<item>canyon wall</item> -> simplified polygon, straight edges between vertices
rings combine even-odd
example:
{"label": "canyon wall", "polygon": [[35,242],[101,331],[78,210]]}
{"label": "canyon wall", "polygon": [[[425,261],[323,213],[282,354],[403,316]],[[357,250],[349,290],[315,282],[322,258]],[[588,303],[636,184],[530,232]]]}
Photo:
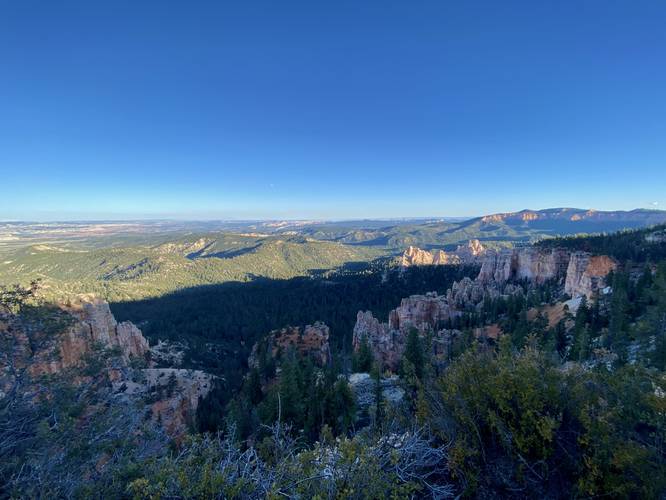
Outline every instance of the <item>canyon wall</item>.
{"label": "canyon wall", "polygon": [[33,375],[49,374],[59,373],[66,369],[80,366],[86,357],[97,348],[116,349],[123,363],[128,363],[132,358],[145,359],[149,351],[148,342],[137,327],[130,322],[117,323],[111,312],[107,302],[90,295],[82,295],[67,303],[61,305],[61,309],[71,316],[68,327],[56,337],[43,344],[42,348],[33,354],[30,370]]}
{"label": "canyon wall", "polygon": [[588,299],[593,297],[598,290],[606,286],[605,277],[611,271],[617,268],[617,264],[615,260],[607,256],[594,256],[585,252],[570,252],[564,249],[551,249],[545,250],[538,247],[527,247],[486,254],[477,281],[483,284],[495,283],[500,284],[515,280],[524,280],[532,284],[539,285],[551,280],[563,281],[565,285],[564,292],[573,297],[585,295]]}
{"label": "canyon wall", "polygon": [[561,249],[545,250],[535,247],[526,247],[489,253],[483,260],[478,280],[485,283],[492,282],[503,283],[510,280],[526,280],[535,284],[542,284],[548,280],[561,278],[565,274],[568,263],[569,255],[567,251]]}
{"label": "canyon wall", "polygon": [[[102,380],[108,381],[101,384],[100,400],[135,402],[148,404],[153,420],[160,423],[173,438],[186,433],[188,423],[193,422],[200,397],[205,397],[212,388],[214,377],[201,371],[151,367],[149,344],[138,327],[130,322],[117,322],[110,310],[108,303],[91,295],[82,295],[56,307],[44,309],[42,321],[36,323],[26,322],[6,311],[0,312],[0,337],[2,344],[0,355],[0,399],[20,388],[23,394],[38,393],[37,388],[48,388],[48,384],[42,381],[42,376],[60,375],[76,386]],[[99,360],[90,365],[92,357]],[[98,362],[100,367],[90,371]]]}
{"label": "canyon wall", "polygon": [[[481,260],[481,268],[476,280],[468,277],[454,283],[445,295],[441,296],[434,292],[423,295],[415,295],[402,299],[400,306],[389,312],[388,322],[383,323],[369,311],[359,311],[353,333],[353,347],[357,351],[365,339],[368,343],[376,359],[392,371],[397,368],[404,352],[409,331],[414,327],[422,337],[428,333],[433,334],[433,349],[436,356],[445,355],[451,341],[459,332],[442,328],[448,321],[470,310],[478,309],[487,297],[492,299],[526,293],[525,289],[552,281],[561,286],[563,291],[573,297],[585,296],[590,299],[606,286],[605,276],[617,267],[617,263],[609,256],[593,256],[584,252],[573,252],[563,249],[548,249],[533,246],[506,250],[485,252]],[[412,263],[435,263],[436,255],[411,246],[402,258]],[[500,332],[496,324],[476,331],[478,337],[496,338]]]}
{"label": "canyon wall", "polygon": [[566,275],[564,292],[573,297],[585,295],[588,299],[592,298],[595,294],[607,285],[605,279],[609,272],[614,271],[617,267],[617,263],[611,258],[607,256],[592,256],[584,252],[576,252],[571,255],[569,262]]}

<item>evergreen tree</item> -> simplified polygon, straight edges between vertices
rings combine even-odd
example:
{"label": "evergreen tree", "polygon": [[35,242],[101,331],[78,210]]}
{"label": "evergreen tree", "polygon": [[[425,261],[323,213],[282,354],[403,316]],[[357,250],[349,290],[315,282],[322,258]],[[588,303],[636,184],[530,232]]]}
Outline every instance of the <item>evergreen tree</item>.
{"label": "evergreen tree", "polygon": [[413,367],[416,378],[422,379],[424,374],[425,366],[424,368],[425,358],[421,340],[417,328],[411,328],[408,334],[404,357]]}
{"label": "evergreen tree", "polygon": [[561,359],[565,359],[567,356],[568,341],[566,333],[565,320],[560,320],[556,325],[554,329],[555,344],[555,348]]}
{"label": "evergreen tree", "polygon": [[519,312],[518,319],[511,333],[511,337],[513,344],[517,349],[521,349],[525,344],[527,338],[530,332],[530,326],[527,317],[527,312],[525,308]]}
{"label": "evergreen tree", "polygon": [[610,314],[608,336],[606,343],[607,347],[615,350],[621,352],[625,350],[628,338],[629,312],[629,298],[628,293],[629,283],[628,274],[621,272],[613,273],[612,289],[613,289],[611,300]]}
{"label": "evergreen tree", "polygon": [[652,301],[654,304],[651,308],[649,315],[652,333],[654,331],[654,336],[655,348],[651,355],[651,361],[654,366],[663,371],[666,370],[666,261],[662,261],[658,266],[654,279],[654,283],[651,292]]}
{"label": "evergreen tree", "polygon": [[254,368],[250,371],[247,382],[247,390],[248,396],[253,405],[257,405],[263,398],[263,394],[260,377],[258,369]]}
{"label": "evergreen tree", "polygon": [[368,341],[367,336],[363,336],[358,351],[354,353],[352,360],[353,372],[370,372],[373,366],[374,358],[371,348]]}
{"label": "evergreen tree", "polygon": [[282,419],[287,422],[296,423],[300,422],[303,417],[303,393],[301,390],[301,376],[299,364],[294,351],[292,350],[286,355],[281,367],[282,369],[280,376],[279,391],[279,409]]}
{"label": "evergreen tree", "polygon": [[335,422],[335,427],[338,434],[345,434],[353,425],[355,414],[355,399],[350,387],[346,380],[339,379],[333,387],[333,395]]}
{"label": "evergreen tree", "polygon": [[590,338],[588,324],[591,314],[587,304],[587,300],[584,295],[576,313],[573,337],[573,342],[569,358],[581,361],[585,360],[589,356]]}

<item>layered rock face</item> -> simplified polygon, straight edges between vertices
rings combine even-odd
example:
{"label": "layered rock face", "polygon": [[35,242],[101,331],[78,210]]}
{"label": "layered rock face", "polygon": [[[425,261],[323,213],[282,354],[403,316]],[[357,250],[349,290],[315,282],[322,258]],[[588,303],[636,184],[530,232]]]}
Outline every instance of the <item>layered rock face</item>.
{"label": "layered rock face", "polygon": [[576,252],[571,255],[567,270],[565,284],[565,293],[569,294],[571,297],[575,297],[584,295],[588,298],[592,298],[598,291],[606,286],[605,279],[606,275],[611,271],[617,269],[617,262],[607,256],[592,256],[584,252]]}
{"label": "layered rock face", "polygon": [[450,308],[447,299],[433,292],[425,295],[416,295],[402,299],[400,306],[389,313],[388,323],[382,323],[369,311],[359,311],[353,333],[353,345],[355,350],[359,349],[364,339],[368,342],[376,359],[391,370],[398,367],[406,346],[407,336],[412,328],[416,329],[421,336],[431,332],[437,337],[446,335],[440,327],[443,323],[452,318],[459,313]]}
{"label": "layered rock face", "polygon": [[409,246],[402,255],[400,263],[404,267],[419,265],[434,265],[457,264],[461,263],[461,259],[457,255],[448,253],[441,250],[427,251],[413,246]]}
{"label": "layered rock face", "polygon": [[422,333],[436,329],[439,323],[448,320],[452,317],[452,312],[445,296],[439,296],[435,291],[424,295],[415,295],[402,299],[400,306],[390,312],[388,325],[390,329],[403,331],[415,328]]}
{"label": "layered rock face", "polygon": [[137,327],[131,322],[117,323],[110,310],[108,303],[93,296],[83,295],[71,302],[63,305],[62,309],[76,319],[54,342],[50,342],[46,348],[40,351],[33,353],[34,357],[31,369],[33,376],[48,373],[58,373],[68,368],[79,366],[85,357],[93,351],[96,346],[108,349],[118,348],[121,360],[126,363],[132,358],[145,358],[149,350],[148,342]]}
{"label": "layered rock face", "polygon": [[504,251],[487,255],[484,259],[477,281],[483,284],[495,283],[500,284],[513,280],[526,280],[537,285],[542,284],[549,280],[563,280],[565,284],[565,292],[573,297],[585,295],[590,298],[600,289],[606,286],[605,277],[611,271],[617,268],[617,263],[611,258],[607,256],[594,256],[585,252],[575,252],[571,253],[563,249],[542,250],[538,246]]}
{"label": "layered rock face", "polygon": [[563,277],[568,266],[569,255],[566,250],[556,249],[545,251],[535,247],[525,247],[527,248],[514,249],[488,254],[483,260],[478,280],[484,283],[494,282],[501,283],[511,280],[526,280],[538,284],[542,284],[549,280]]}
{"label": "layered rock face", "polygon": [[427,251],[417,247],[409,246],[402,255],[400,261],[400,265],[404,267],[419,265],[436,265],[459,264],[471,262],[475,261],[484,254],[486,250],[477,238],[469,241],[468,244],[458,246],[456,250],[452,252],[447,252],[440,250]]}
{"label": "layered rock face", "polygon": [[270,332],[264,339],[254,344],[247,364],[252,368],[258,368],[261,348],[274,359],[294,348],[301,356],[308,356],[319,365],[323,366],[329,363],[331,359],[329,340],[330,330],[328,326],[322,322],[317,322],[312,325],[308,325],[303,328],[290,326]]}
{"label": "layered rock face", "polygon": [[460,309],[463,309],[471,305],[475,305],[482,301],[487,291],[487,287],[482,283],[477,280],[473,280],[468,277],[466,277],[461,280],[453,283],[452,287],[447,292],[447,301],[450,306]]}
{"label": "layered rock face", "polygon": [[[214,377],[203,372],[168,368],[133,368],[130,362],[134,358],[148,363],[150,358],[148,342],[137,327],[131,322],[118,323],[112,315],[107,302],[86,294],[61,306],[61,312],[54,311],[49,314],[56,314],[61,326],[56,333],[40,331],[27,326],[17,318],[6,313],[0,315],[0,337],[2,344],[0,351],[0,399],[17,387],[28,394],[40,376],[60,374],[73,368],[71,383],[76,385],[94,380],[109,380],[112,389],[99,394],[100,401],[106,398],[111,402],[118,398],[133,402],[149,401],[152,419],[161,422],[165,430],[173,437],[181,436],[187,429],[187,423],[194,420],[199,398],[206,396],[211,389]],[[75,369],[86,366],[87,358],[100,348],[109,352],[98,372],[89,374]]]}
{"label": "layered rock face", "polygon": [[468,241],[467,245],[462,245],[458,246],[455,252],[464,261],[474,261],[485,254],[487,250],[481,243],[478,239],[472,239]]}
{"label": "layered rock face", "polygon": [[[450,341],[461,332],[440,329],[445,323],[467,311],[480,308],[485,298],[492,299],[526,293],[523,286],[515,281],[526,281],[529,285],[540,285],[552,280],[564,285],[564,291],[575,298],[584,295],[590,298],[600,289],[604,287],[606,275],[618,266],[614,260],[606,256],[595,256],[582,252],[571,253],[564,249],[544,249],[537,247],[527,247],[495,252],[485,252],[478,277],[473,280],[468,277],[454,283],[445,296],[439,296],[435,293],[416,295],[403,299],[399,307],[391,311],[387,323],[382,323],[368,311],[358,311],[352,343],[356,351],[366,338],[376,359],[391,370],[398,367],[405,349],[407,336],[412,327],[422,335],[433,333],[434,356],[445,357]],[[501,334],[497,324],[478,329],[475,333],[477,337],[496,338]],[[410,247],[410,256],[422,256],[419,252]]]}

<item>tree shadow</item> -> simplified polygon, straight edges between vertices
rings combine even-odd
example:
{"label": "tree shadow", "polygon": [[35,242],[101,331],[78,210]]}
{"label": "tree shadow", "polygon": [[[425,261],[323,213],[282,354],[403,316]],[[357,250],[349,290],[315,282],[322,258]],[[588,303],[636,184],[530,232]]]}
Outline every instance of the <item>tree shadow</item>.
{"label": "tree shadow", "polygon": [[358,311],[370,310],[382,321],[386,321],[389,311],[398,306],[403,297],[433,291],[444,294],[454,281],[478,273],[478,267],[456,266],[430,266],[388,271],[386,267],[364,262],[350,262],[334,271],[320,269],[308,276],[282,280],[259,277],[247,282],[233,282],[187,288],[158,297],[132,301],[110,303],[111,308],[118,321],[130,320],[139,326],[152,343],[162,340],[185,343],[188,347],[184,360],[184,367],[202,369],[223,377],[232,385],[238,384],[247,368],[247,359],[253,345],[259,338],[273,330],[289,325],[301,326],[323,320],[331,329],[330,342],[333,351],[341,355],[350,351],[353,329]]}

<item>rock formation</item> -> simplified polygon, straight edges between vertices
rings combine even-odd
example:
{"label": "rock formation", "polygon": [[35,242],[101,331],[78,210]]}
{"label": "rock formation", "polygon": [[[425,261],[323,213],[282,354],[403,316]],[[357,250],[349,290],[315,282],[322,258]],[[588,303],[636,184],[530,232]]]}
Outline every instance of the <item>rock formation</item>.
{"label": "rock formation", "polygon": [[533,284],[539,285],[551,280],[563,280],[565,285],[564,292],[574,297],[584,295],[590,298],[600,289],[606,286],[605,281],[606,275],[617,267],[617,263],[611,258],[607,256],[594,256],[585,252],[572,252],[558,248],[546,250],[536,247],[527,247],[486,254],[477,281],[485,285],[493,283],[500,284],[516,280],[525,280]]}
{"label": "rock formation", "polygon": [[70,315],[69,326],[56,338],[45,343],[42,349],[34,352],[30,370],[33,375],[58,373],[68,368],[78,367],[95,348],[117,349],[121,359],[125,364],[132,358],[145,359],[149,349],[148,342],[137,327],[131,322],[117,323],[110,310],[108,303],[91,295],[81,295],[73,301],[62,305],[62,310]]}
{"label": "rock formation", "polygon": [[[118,323],[112,315],[108,303],[93,296],[85,295],[44,312],[49,318],[43,325],[54,323],[54,328],[45,331],[46,326],[37,327],[24,323],[17,317],[7,313],[0,314],[0,337],[2,344],[0,355],[0,398],[17,387],[29,395],[32,387],[49,387],[39,382],[42,375],[65,375],[75,385],[103,379],[111,382],[112,394],[98,397],[122,398],[136,401],[149,399],[153,420],[161,422],[167,432],[175,438],[186,431],[188,422],[193,422],[200,397],[206,396],[212,387],[214,377],[201,371],[147,368],[136,368],[133,359],[146,366],[150,358],[148,342],[137,327],[131,322]],[[89,358],[105,352],[99,359],[99,369],[89,373]],[[169,390],[159,391],[160,387],[169,385]]]}
{"label": "rock formation", "polygon": [[408,330],[415,327],[419,332],[424,333],[428,331],[436,330],[439,324],[452,318],[452,313],[445,296],[439,296],[436,292],[431,292],[424,295],[415,295],[402,299],[400,306],[389,313],[389,328],[395,330]]}
{"label": "rock formation", "polygon": [[586,297],[591,298],[600,290],[606,286],[605,279],[606,275],[611,271],[617,269],[617,263],[611,258],[607,256],[593,256],[584,252],[574,252],[570,258],[566,274],[565,286],[564,291],[572,297],[585,295]]}
{"label": "rock formation", "polygon": [[140,398],[149,403],[152,419],[156,422],[161,422],[167,433],[172,436],[182,436],[187,430],[188,425],[195,421],[199,399],[206,397],[213,388],[215,377],[200,370],[192,370],[169,368],[147,368],[140,371],[133,376],[116,369],[111,371],[110,376],[115,396],[126,400],[136,400]]}
{"label": "rock formation", "polygon": [[488,224],[503,223],[510,225],[528,225],[535,220],[542,223],[558,221],[562,223],[571,222],[577,223],[581,222],[612,223],[617,227],[617,223],[624,223],[626,227],[637,227],[663,223],[666,217],[662,210],[646,210],[642,209],[627,211],[604,211],[569,208],[554,208],[541,210],[522,210],[517,212],[501,213],[489,215],[479,218],[481,222]]}
{"label": "rock formation", "polygon": [[477,280],[473,280],[468,277],[466,277],[461,280],[453,283],[452,287],[447,292],[447,301],[450,306],[459,309],[464,309],[470,306],[475,305],[482,301],[487,291],[487,287],[482,283]]}
{"label": "rock formation", "polygon": [[466,245],[459,245],[454,253],[457,255],[465,262],[473,262],[484,255],[488,251],[481,243],[478,239],[470,239]]}
{"label": "rock formation", "polygon": [[[439,296],[435,293],[416,295],[403,299],[400,306],[389,312],[388,323],[382,323],[369,311],[359,311],[353,334],[353,347],[357,351],[365,338],[368,342],[376,359],[391,370],[398,367],[405,349],[408,332],[414,327],[421,336],[432,332],[434,355],[445,358],[452,339],[458,334],[456,330],[442,330],[443,326],[464,312],[480,308],[487,297],[493,299],[525,293],[531,286],[540,285],[552,280],[564,286],[564,291],[575,298],[584,295],[591,299],[596,292],[604,287],[606,275],[618,265],[608,256],[595,256],[582,252],[572,253],[562,248],[546,249],[535,246],[498,251],[483,252],[481,269],[477,278],[473,280],[468,277],[453,283],[445,296]],[[402,258],[412,262],[428,262],[433,255],[411,246]],[[474,335],[485,338],[497,338],[500,333],[499,326],[478,328]],[[470,252],[479,252],[478,245],[470,242]]]}
{"label": "rock formation", "polygon": [[370,346],[376,359],[384,366],[394,370],[398,367],[406,346],[407,336],[413,327],[422,336],[431,333],[436,337],[446,337],[448,330],[442,330],[442,326],[449,320],[456,316],[458,312],[451,309],[446,298],[433,292],[425,295],[416,295],[402,299],[400,306],[389,312],[388,323],[382,323],[369,311],[359,311],[353,333],[353,347],[357,351],[365,339]]}
{"label": "rock formation", "polygon": [[[375,387],[376,381],[367,373],[354,373],[349,375],[348,381],[354,395],[358,408],[362,412],[366,412],[372,406],[376,404],[375,391]],[[382,396],[385,402],[391,405],[398,405],[403,401],[405,393],[400,386],[400,381],[398,377],[394,375],[389,377],[384,377],[380,380]]]}
{"label": "rock formation", "polygon": [[404,267],[419,265],[434,265],[457,264],[461,263],[461,259],[457,255],[439,250],[428,251],[410,245],[408,248],[403,254],[400,261],[400,265]]}
{"label": "rock formation", "polygon": [[316,364],[323,366],[329,363],[331,359],[329,340],[330,331],[328,326],[321,322],[317,322],[312,325],[307,325],[303,328],[290,326],[270,332],[266,337],[254,344],[247,364],[253,368],[258,367],[261,354],[268,354],[274,359],[278,359],[292,348],[301,355],[310,357]]}
{"label": "rock formation", "polygon": [[458,246],[456,250],[452,252],[447,252],[440,249],[429,251],[416,247],[410,246],[405,250],[400,259],[400,266],[405,267],[420,265],[440,265],[470,263],[475,261],[487,251],[478,239],[472,239],[467,244]]}
{"label": "rock formation", "polygon": [[560,249],[544,250],[537,247],[526,247],[488,253],[483,260],[478,280],[484,283],[494,282],[503,283],[512,280],[526,280],[536,284],[542,284],[548,280],[562,278],[566,272],[569,256],[568,251]]}

